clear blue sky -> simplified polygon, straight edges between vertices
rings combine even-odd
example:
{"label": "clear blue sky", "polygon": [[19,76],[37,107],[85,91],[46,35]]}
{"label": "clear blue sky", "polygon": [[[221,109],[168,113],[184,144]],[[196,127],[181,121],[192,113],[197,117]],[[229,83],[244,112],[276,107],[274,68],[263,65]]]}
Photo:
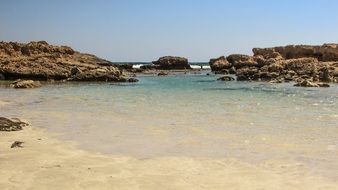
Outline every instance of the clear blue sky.
{"label": "clear blue sky", "polygon": [[211,58],[232,53],[240,53],[251,54],[252,47],[262,47],[292,44],[320,44],[330,42],[338,43],[338,0],[72,0],[59,0],[55,1],[43,0],[0,0],[0,41],[16,41],[25,42],[37,40],[45,40],[54,44],[68,45],[79,51],[92,53],[112,61],[150,61],[164,55],[176,55],[188,57],[192,61],[207,61]]}

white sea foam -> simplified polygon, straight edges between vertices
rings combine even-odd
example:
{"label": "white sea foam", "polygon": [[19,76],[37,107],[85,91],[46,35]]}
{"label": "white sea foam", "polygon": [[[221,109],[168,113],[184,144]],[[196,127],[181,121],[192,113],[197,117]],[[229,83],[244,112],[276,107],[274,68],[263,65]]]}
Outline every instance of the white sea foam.
{"label": "white sea foam", "polygon": [[205,70],[210,69],[210,66],[206,65],[190,65],[192,69],[207,69]]}
{"label": "white sea foam", "polygon": [[133,65],[134,70],[135,69],[138,69],[145,64],[135,64],[137,65]]}
{"label": "white sea foam", "polygon": [[191,68],[196,69],[201,69],[203,68],[199,65],[191,65],[190,64]]}
{"label": "white sea foam", "polygon": [[[206,65],[201,65],[203,66],[199,65],[190,65],[192,69],[203,69],[207,70],[210,69],[210,66]],[[134,70],[135,69],[138,69],[142,66],[146,64],[137,64],[133,65]]]}

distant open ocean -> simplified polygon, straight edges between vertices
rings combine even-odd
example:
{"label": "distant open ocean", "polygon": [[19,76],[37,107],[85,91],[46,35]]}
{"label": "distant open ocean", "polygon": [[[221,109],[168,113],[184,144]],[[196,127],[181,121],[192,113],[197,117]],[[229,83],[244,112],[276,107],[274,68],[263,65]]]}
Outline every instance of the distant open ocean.
{"label": "distant open ocean", "polygon": [[[191,62],[189,63],[191,67],[191,68],[196,69],[203,69],[207,70],[210,69],[209,63],[205,62]],[[144,65],[148,65],[152,63],[148,62],[126,62],[124,63],[114,63],[117,64],[132,64],[133,66],[133,68],[139,68]]]}

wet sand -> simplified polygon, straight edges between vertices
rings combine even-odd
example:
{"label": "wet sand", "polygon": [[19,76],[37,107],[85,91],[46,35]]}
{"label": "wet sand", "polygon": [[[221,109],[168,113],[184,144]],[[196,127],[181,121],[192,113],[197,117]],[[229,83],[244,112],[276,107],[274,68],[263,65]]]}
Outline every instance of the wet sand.
{"label": "wet sand", "polygon": [[[265,162],[264,164],[254,165],[229,158],[225,159],[181,157],[157,157],[141,159],[130,157],[107,155],[85,151],[76,148],[76,144],[68,141],[60,141],[51,137],[51,135],[39,128],[27,127],[24,131],[14,132],[0,132],[0,190],[27,189],[41,190],[50,189],[162,189],[254,189],[338,189],[338,183],[321,177],[312,175],[302,164],[284,161]],[[9,148],[14,141],[24,141],[23,148]]]}

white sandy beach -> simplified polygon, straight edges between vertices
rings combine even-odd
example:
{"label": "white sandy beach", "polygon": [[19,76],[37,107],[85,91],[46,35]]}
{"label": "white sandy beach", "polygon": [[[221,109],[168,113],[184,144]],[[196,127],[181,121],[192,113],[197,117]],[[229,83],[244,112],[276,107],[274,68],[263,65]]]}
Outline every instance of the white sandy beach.
{"label": "white sandy beach", "polygon": [[[34,190],[57,189],[169,189],[246,189],[326,189],[338,189],[338,183],[318,176],[312,176],[300,163],[278,162],[272,162],[257,166],[252,165],[232,159],[193,158],[185,157],[163,157],[144,159],[137,159],[130,157],[114,156],[88,152],[77,149],[75,143],[60,141],[52,138],[45,132],[40,129],[32,127],[27,127],[23,131],[15,132],[0,132],[0,190],[21,190],[30,189]],[[23,148],[9,148],[14,141],[24,141]]]}

